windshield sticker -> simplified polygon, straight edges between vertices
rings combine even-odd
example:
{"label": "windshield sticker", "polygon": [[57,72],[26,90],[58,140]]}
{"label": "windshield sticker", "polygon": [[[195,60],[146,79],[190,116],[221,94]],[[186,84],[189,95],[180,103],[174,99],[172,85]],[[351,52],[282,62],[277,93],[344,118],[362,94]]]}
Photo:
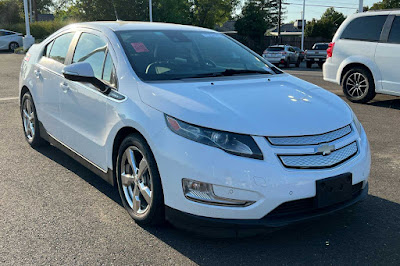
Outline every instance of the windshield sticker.
{"label": "windshield sticker", "polygon": [[149,52],[149,51],[145,45],[141,42],[136,42],[138,43],[131,43],[132,46],[137,53]]}

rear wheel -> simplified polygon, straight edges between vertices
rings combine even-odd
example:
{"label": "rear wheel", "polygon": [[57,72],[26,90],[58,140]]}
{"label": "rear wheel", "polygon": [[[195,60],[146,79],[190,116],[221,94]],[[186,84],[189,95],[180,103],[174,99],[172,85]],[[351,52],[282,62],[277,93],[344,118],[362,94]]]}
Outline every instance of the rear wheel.
{"label": "rear wheel", "polygon": [[302,60],[298,59],[295,65],[297,67],[299,67],[301,62],[301,61]]}
{"label": "rear wheel", "polygon": [[342,84],[343,91],[347,99],[353,102],[358,103],[364,103],[368,102],[374,98],[376,94],[374,81],[371,73],[367,70],[363,68],[353,68],[346,73],[343,79]]}
{"label": "rear wheel", "polygon": [[289,57],[285,63],[285,67],[288,68],[290,67],[291,61],[290,63],[290,59]]}
{"label": "rear wheel", "polygon": [[306,63],[306,67],[309,68],[313,67],[312,66],[312,62],[308,61]]}
{"label": "rear wheel", "polygon": [[14,51],[18,48],[19,48],[19,44],[16,42],[11,42],[9,45],[9,50]]}
{"label": "rear wheel", "polygon": [[319,62],[318,64],[319,68],[322,68],[324,63],[325,62]]}
{"label": "rear wheel", "polygon": [[35,106],[31,94],[27,91],[23,96],[21,102],[21,114],[24,132],[25,138],[32,147],[36,147],[40,146],[44,144],[48,144],[40,135],[39,120],[38,122]]}
{"label": "rear wheel", "polygon": [[117,183],[119,192],[123,205],[130,215],[140,225],[159,224],[164,221],[164,199],[161,181],[157,166],[153,155],[149,147],[144,138],[137,134],[132,134],[125,138],[120,147],[116,163],[117,167]]}

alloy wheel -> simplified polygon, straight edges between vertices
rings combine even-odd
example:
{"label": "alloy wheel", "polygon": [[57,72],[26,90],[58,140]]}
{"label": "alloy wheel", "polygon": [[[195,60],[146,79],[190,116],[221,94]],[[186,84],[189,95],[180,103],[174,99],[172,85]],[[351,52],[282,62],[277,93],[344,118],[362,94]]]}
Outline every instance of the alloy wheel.
{"label": "alloy wheel", "polygon": [[32,103],[29,99],[25,99],[22,110],[23,122],[24,129],[25,135],[26,136],[28,140],[32,140],[35,136],[35,115]]}
{"label": "alloy wheel", "polygon": [[368,91],[368,81],[366,77],[362,74],[358,72],[354,72],[356,73],[353,73],[347,78],[346,83],[346,89],[349,95],[350,96],[354,98],[360,98],[364,96]]}
{"label": "alloy wheel", "polygon": [[129,146],[124,152],[122,156],[120,168],[121,170],[121,183],[124,196],[126,201],[135,214],[139,216],[145,214],[150,208],[153,194],[152,189],[151,174],[148,163],[142,152],[136,146]]}
{"label": "alloy wheel", "polygon": [[16,43],[11,43],[10,45],[10,49],[13,51],[19,47],[20,46]]}

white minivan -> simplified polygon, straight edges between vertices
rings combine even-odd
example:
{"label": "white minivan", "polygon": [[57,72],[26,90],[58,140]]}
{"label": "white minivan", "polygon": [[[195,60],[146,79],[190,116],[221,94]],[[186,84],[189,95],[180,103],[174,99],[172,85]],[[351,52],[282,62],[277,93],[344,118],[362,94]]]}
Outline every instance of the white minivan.
{"label": "white minivan", "polygon": [[380,93],[400,96],[400,77],[398,67],[400,60],[400,10],[394,11],[376,11],[357,14],[351,16],[340,26],[328,48],[328,53],[326,62],[323,66],[323,72],[324,80],[333,82],[342,85],[345,96],[352,102],[365,103],[371,100],[375,97],[376,93]]}

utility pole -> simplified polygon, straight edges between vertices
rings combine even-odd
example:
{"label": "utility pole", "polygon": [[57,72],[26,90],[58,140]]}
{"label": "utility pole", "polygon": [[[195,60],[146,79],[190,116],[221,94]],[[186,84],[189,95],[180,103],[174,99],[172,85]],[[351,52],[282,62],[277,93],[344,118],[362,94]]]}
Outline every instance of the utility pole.
{"label": "utility pole", "polygon": [[29,9],[30,23],[33,23],[33,19],[32,6],[32,0],[29,0]]}
{"label": "utility pole", "polygon": [[26,50],[30,48],[34,43],[34,39],[32,35],[31,37],[30,31],[29,18],[29,13],[28,15],[29,9],[28,4],[28,0],[24,0],[24,12],[25,18],[26,34],[23,39],[23,48]]}
{"label": "utility pole", "polygon": [[301,45],[301,49],[304,50],[304,39],[305,23],[305,0],[303,0],[303,5],[302,20],[302,30]]}
{"label": "utility pole", "polygon": [[363,11],[363,0],[359,0],[359,13],[362,13]]}
{"label": "utility pole", "polygon": [[152,0],[149,0],[149,14],[150,22],[153,22],[152,11]]}
{"label": "utility pole", "polygon": [[281,16],[282,4],[282,0],[279,0],[278,18],[278,44],[281,44]]}

